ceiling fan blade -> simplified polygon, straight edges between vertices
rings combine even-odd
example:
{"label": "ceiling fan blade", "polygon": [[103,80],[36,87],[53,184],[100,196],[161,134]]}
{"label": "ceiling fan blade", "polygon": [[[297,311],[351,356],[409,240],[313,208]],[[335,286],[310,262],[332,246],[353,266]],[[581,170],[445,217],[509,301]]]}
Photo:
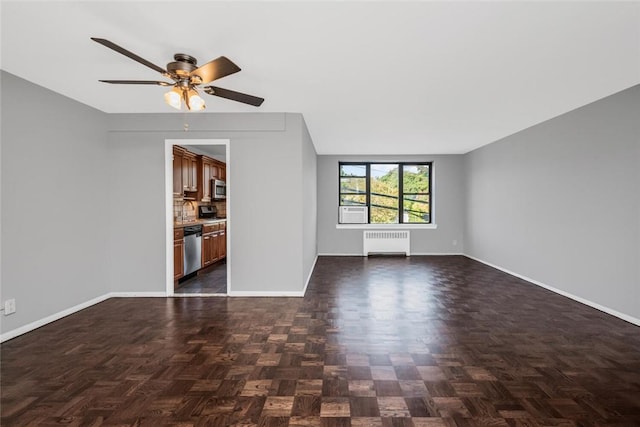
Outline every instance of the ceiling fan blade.
{"label": "ceiling fan blade", "polygon": [[222,56],[203,65],[190,73],[191,76],[199,76],[201,80],[200,84],[205,84],[215,80],[237,72],[241,70],[237,65],[227,58]]}
{"label": "ceiling fan blade", "polygon": [[134,85],[138,84],[145,85],[150,85],[169,86],[173,86],[173,84],[168,82],[160,81],[133,80],[98,80],[101,82],[113,84],[130,84]]}
{"label": "ceiling fan blade", "polygon": [[250,95],[226,89],[212,86],[207,86],[202,89],[207,93],[207,94],[224,98],[247,104],[255,106],[260,106],[264,101],[264,99]]}
{"label": "ceiling fan blade", "polygon": [[108,40],[100,38],[96,38],[92,37],[91,39],[96,42],[101,44],[113,50],[134,60],[164,75],[168,75],[166,70],[158,66],[123,48]]}

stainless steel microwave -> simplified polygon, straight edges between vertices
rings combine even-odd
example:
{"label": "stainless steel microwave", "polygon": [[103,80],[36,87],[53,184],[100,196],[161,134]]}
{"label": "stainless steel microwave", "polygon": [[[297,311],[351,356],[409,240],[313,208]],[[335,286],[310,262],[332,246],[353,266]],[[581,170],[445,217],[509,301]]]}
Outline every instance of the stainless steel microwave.
{"label": "stainless steel microwave", "polygon": [[212,193],[212,197],[215,201],[216,200],[226,199],[226,184],[224,181],[216,179],[212,179],[211,182]]}

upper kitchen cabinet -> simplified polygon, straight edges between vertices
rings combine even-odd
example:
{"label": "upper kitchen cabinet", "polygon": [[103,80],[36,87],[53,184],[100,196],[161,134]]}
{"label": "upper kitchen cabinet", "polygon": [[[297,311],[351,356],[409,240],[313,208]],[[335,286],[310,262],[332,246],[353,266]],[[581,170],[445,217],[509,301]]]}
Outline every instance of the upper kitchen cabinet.
{"label": "upper kitchen cabinet", "polygon": [[182,181],[183,180],[182,167],[183,155],[185,151],[184,149],[178,146],[173,146],[173,196],[182,196],[184,191]]}
{"label": "upper kitchen cabinet", "polygon": [[212,200],[213,192],[211,185],[211,179],[225,180],[226,176],[226,164],[205,155],[197,155],[180,146],[173,146],[173,190],[174,196],[185,196],[185,192],[192,193],[197,192],[197,194],[188,194],[189,199],[195,198],[200,201],[209,202]]}
{"label": "upper kitchen cabinet", "polygon": [[197,159],[196,155],[190,152],[185,150],[182,157],[182,183],[183,191],[194,192],[198,191],[198,168]]}
{"label": "upper kitchen cabinet", "polygon": [[210,202],[212,197],[211,186],[211,180],[214,176],[213,170],[217,168],[214,165],[215,160],[201,154],[198,158],[198,199],[204,202]]}
{"label": "upper kitchen cabinet", "polygon": [[215,160],[214,159],[211,165],[211,178],[218,179],[219,173],[218,175],[219,166],[219,162]]}
{"label": "upper kitchen cabinet", "polygon": [[219,180],[225,181],[226,177],[226,164],[216,160],[214,160],[214,163],[212,171],[213,175],[212,177]]}

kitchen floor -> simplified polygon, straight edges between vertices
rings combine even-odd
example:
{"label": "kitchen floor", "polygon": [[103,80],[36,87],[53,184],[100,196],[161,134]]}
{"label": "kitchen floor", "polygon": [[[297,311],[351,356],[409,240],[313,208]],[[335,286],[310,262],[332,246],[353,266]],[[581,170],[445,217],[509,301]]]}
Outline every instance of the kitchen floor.
{"label": "kitchen floor", "polygon": [[227,279],[226,274],[227,266],[225,261],[221,261],[210,267],[202,271],[197,275],[189,279],[185,280],[175,292],[176,294],[195,293],[218,294],[227,294]]}

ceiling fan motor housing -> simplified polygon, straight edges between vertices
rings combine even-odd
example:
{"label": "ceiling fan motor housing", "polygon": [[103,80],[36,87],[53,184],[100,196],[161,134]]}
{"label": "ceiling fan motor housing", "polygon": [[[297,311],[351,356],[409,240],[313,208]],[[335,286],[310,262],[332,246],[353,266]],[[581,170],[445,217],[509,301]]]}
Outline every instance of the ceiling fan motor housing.
{"label": "ceiling fan motor housing", "polygon": [[197,68],[197,61],[194,57],[187,54],[178,53],[174,55],[175,62],[171,62],[167,64],[167,70],[171,75],[175,75],[181,78],[187,77],[193,71]]}

